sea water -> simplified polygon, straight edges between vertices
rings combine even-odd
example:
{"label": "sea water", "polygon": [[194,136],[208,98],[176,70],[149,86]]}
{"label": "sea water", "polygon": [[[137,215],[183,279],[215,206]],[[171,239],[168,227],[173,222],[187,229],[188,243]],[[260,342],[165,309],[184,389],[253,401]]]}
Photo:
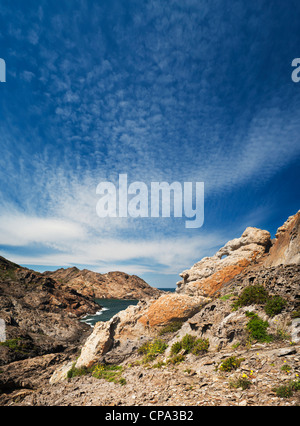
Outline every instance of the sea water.
{"label": "sea water", "polygon": [[[83,317],[80,321],[94,327],[95,323],[101,321],[103,322],[108,321],[115,315],[119,312],[126,309],[129,305],[137,305],[139,301],[135,299],[131,300],[119,299],[95,299],[95,302],[99,304],[102,308],[94,314],[89,314]],[[159,288],[159,290],[170,292],[174,292],[176,288]]]}

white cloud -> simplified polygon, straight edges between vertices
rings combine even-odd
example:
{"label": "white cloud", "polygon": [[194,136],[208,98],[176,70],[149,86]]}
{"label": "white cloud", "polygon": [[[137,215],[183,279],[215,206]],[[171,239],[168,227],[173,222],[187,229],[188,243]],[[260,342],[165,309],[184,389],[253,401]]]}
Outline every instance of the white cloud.
{"label": "white cloud", "polygon": [[[7,108],[5,119],[8,126],[1,131],[2,149],[0,163],[1,196],[0,219],[0,243],[11,247],[37,244],[57,250],[55,254],[16,255],[10,257],[19,263],[47,265],[87,265],[141,271],[161,270],[171,272],[176,268],[185,268],[208,253],[210,248],[227,240],[224,235],[186,237],[184,225],[175,226],[173,221],[152,220],[136,221],[128,219],[99,220],[96,215],[96,187],[102,177],[115,178],[118,174],[127,172],[131,181],[141,180],[148,184],[152,181],[205,181],[206,198],[247,185],[262,185],[299,154],[299,119],[290,112],[299,110],[293,102],[287,110],[287,100],[276,100],[271,93],[261,105],[249,104],[227,122],[224,117],[228,119],[234,87],[228,87],[228,109],[213,89],[213,84],[221,90],[227,79],[218,69],[234,71],[229,54],[242,39],[244,21],[236,18],[245,11],[234,4],[228,22],[223,20],[222,8],[216,11],[209,1],[188,0],[188,12],[179,1],[163,3],[155,0],[134,10],[133,25],[124,26],[122,10],[109,7],[105,19],[113,30],[108,38],[101,26],[102,5],[92,5],[90,11],[90,27],[83,38],[81,29],[86,15],[78,9],[75,20],[73,14],[49,15],[41,7],[35,12],[40,20],[35,27],[27,15],[19,14],[20,25],[9,24],[9,33],[17,42],[25,37],[36,54],[32,56],[31,71],[23,71],[20,76],[29,83],[35,78],[44,85],[31,121],[37,124],[27,130],[27,123],[16,124],[18,116]],[[23,215],[8,205],[10,201],[22,207]],[[251,46],[254,51],[259,47],[260,38],[256,37]],[[110,37],[119,48],[105,53],[111,46]],[[252,84],[255,80],[253,69],[248,75]],[[220,48],[226,51],[219,58]],[[180,237],[169,237],[176,232]],[[47,22],[41,22],[47,14]]]}
{"label": "white cloud", "polygon": [[33,72],[25,70],[25,71],[22,72],[21,77],[22,78],[27,82],[31,82],[34,77],[35,79],[35,74]]}
{"label": "white cloud", "polygon": [[[170,274],[185,268],[209,253],[220,242],[221,236],[212,234],[200,236],[175,238],[175,237],[154,237],[150,239],[137,238],[127,239],[109,237],[107,233],[103,235],[99,232],[90,232],[81,225],[70,221],[52,218],[39,218],[18,214],[2,215],[0,219],[0,244],[7,247],[1,251],[2,255],[20,264],[29,264],[49,266],[62,266],[85,265],[94,270],[123,270],[133,273],[144,272],[158,272],[166,274]],[[18,254],[13,249],[17,247],[33,247],[27,254]],[[51,253],[47,252],[47,247],[53,249]],[[34,243],[38,248],[33,248]]]}
{"label": "white cloud", "polygon": [[60,219],[52,218],[29,217],[24,214],[17,214],[11,213],[0,216],[0,244],[11,246],[23,246],[38,243],[48,245],[77,240],[84,237],[84,233],[83,229],[80,225]]}

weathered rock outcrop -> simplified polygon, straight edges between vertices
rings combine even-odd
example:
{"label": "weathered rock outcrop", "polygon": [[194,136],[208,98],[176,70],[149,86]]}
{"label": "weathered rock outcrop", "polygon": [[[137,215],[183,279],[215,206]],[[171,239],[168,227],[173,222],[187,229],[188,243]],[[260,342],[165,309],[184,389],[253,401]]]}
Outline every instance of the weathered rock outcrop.
{"label": "weathered rock outcrop", "polygon": [[6,325],[6,336],[7,344],[0,345],[0,364],[48,353],[62,351],[69,344],[79,343],[82,339],[86,338],[89,328],[86,324],[80,323],[78,319],[81,315],[88,313],[94,313],[99,309],[99,305],[94,302],[92,298],[79,294],[74,290],[52,279],[41,274],[15,264],[1,257],[0,262],[0,318],[4,320]]}
{"label": "weathered rock outcrop", "polygon": [[[85,270],[81,271],[76,268],[62,269],[52,273],[40,273],[19,266],[0,256],[0,317],[5,323],[5,340],[0,346],[0,365],[7,365],[12,362],[45,356],[49,354],[76,351],[78,346],[90,335],[91,329],[88,325],[78,321],[83,315],[96,313],[101,307],[94,301],[94,297],[123,298],[131,299],[138,298],[147,298],[151,295],[153,299],[164,293],[151,287],[137,276],[132,276],[119,272],[114,272],[102,275]],[[108,331],[108,337],[103,336],[104,352],[111,348],[111,344],[119,345],[133,334],[131,330],[133,313],[129,309],[128,318],[125,313],[120,313],[120,320],[114,319],[112,327],[114,332],[111,338]],[[119,321],[121,326],[115,331],[115,324]],[[116,343],[112,337],[116,334]],[[117,337],[122,332],[122,339]],[[96,352],[101,353],[100,346]],[[106,322],[102,327],[106,328]],[[137,338],[137,333],[133,338]]]}
{"label": "weathered rock outcrop", "polygon": [[[54,405],[118,404],[123,405],[150,403],[167,405],[171,403],[206,404],[260,405],[282,405],[281,399],[274,394],[274,388],[299,377],[300,331],[300,306],[299,291],[300,287],[299,240],[299,213],[287,221],[277,232],[276,238],[272,243],[269,232],[247,227],[241,238],[230,241],[211,258],[204,258],[189,270],[185,271],[177,293],[164,294],[159,297],[147,298],[117,314],[110,321],[97,323],[85,342],[78,360],[74,355],[59,357],[45,355],[38,360],[35,368],[32,363],[18,362],[18,366],[27,371],[23,376],[27,387],[22,404],[48,404],[54,401]],[[97,363],[122,364],[126,386],[102,381],[100,385],[96,378],[91,376],[79,377],[66,381],[67,373],[72,367],[89,367]],[[274,316],[269,316],[263,304],[257,303],[233,308],[233,304],[244,289],[253,285],[264,286],[270,298],[280,295],[285,302],[281,311]],[[209,345],[204,352],[188,352],[182,346],[179,354],[182,358],[174,371],[171,350],[173,343],[178,343],[187,334],[197,339],[204,339]],[[258,343],[248,330],[249,316],[249,310],[267,325],[271,339]],[[157,339],[163,339],[167,347],[165,352],[145,361],[137,350],[142,344]],[[40,375],[40,365],[49,365],[52,375],[49,384],[45,385],[46,374],[40,383],[37,377],[29,379],[27,375],[34,367]],[[239,357],[242,361],[241,367],[229,372],[220,371],[220,363],[229,357]],[[3,386],[18,382],[12,366],[4,366]],[[233,389],[231,382],[246,376],[250,383],[250,390]],[[297,394],[294,398],[284,399],[286,405],[297,404]],[[7,394],[3,400],[6,405],[12,401]],[[150,362],[153,368],[145,368],[144,362]],[[290,370],[284,372],[282,366],[287,364]],[[59,362],[59,368],[54,370],[54,362]],[[33,384],[41,388],[34,393]],[[187,375],[191,380],[187,386]],[[164,327],[175,322],[171,327]]]}
{"label": "weathered rock outcrop", "polygon": [[[225,284],[221,291],[222,295],[231,294],[228,299],[196,297],[192,297],[182,294],[169,294],[149,303],[141,303],[136,306],[131,306],[113,317],[109,322],[96,324],[94,330],[87,340],[75,367],[89,366],[100,362],[119,363],[130,357],[143,342],[156,336],[163,326],[179,320],[183,324],[180,330],[168,344],[169,348],[165,354],[168,355],[172,344],[188,333],[202,339],[209,339],[210,345],[209,351],[217,351],[230,345],[245,344],[247,338],[246,325],[249,320],[245,314],[246,311],[253,310],[270,323],[270,331],[276,334],[276,330],[284,330],[287,334],[291,333],[294,343],[300,342],[300,322],[298,318],[291,320],[291,313],[300,309],[299,293],[300,283],[300,266],[291,265],[267,268],[260,265],[255,271],[251,270],[244,272]],[[244,307],[233,313],[232,306],[234,295],[239,295],[245,287],[253,284],[264,285],[270,296],[276,295],[283,297],[287,302],[284,312],[273,319],[268,318],[262,307]]]}
{"label": "weathered rock outcrop", "polygon": [[108,322],[102,322],[96,323],[92,333],[87,340],[76,363],[76,367],[90,366],[100,361],[114,362],[118,362],[122,361],[132,354],[133,350],[138,348],[144,340],[156,335],[158,330],[162,327],[177,321],[183,322],[197,313],[210,299],[201,297],[195,298],[184,295],[173,294],[165,294],[155,301],[146,302],[144,301],[135,306],[130,306],[125,310],[120,312],[116,315]]}
{"label": "weathered rock outcrop", "polygon": [[[211,352],[219,349],[238,344],[245,343],[247,336],[246,329],[246,325],[249,320],[246,316],[244,312],[254,310],[264,320],[269,322],[269,332],[276,335],[277,330],[285,330],[286,333],[291,335],[294,343],[300,343],[300,318],[291,319],[292,312],[300,311],[300,265],[280,265],[276,267],[267,268],[261,265],[255,269],[245,271],[224,285],[220,292],[222,298],[217,298],[205,305],[201,311],[190,318],[184,323],[180,331],[176,336],[175,340],[187,334],[194,335],[203,339],[209,339]],[[284,312],[273,318],[269,318],[266,314],[263,308],[255,305],[243,307],[234,312],[232,308],[234,297],[240,294],[242,290],[251,285],[259,285],[265,287],[270,297],[275,295],[283,298],[287,303],[285,307]],[[228,299],[222,297],[228,295]],[[169,345],[173,344],[172,340]]]}
{"label": "weathered rock outcrop", "polygon": [[[216,296],[233,291],[236,295],[246,286],[257,283],[267,287],[271,294],[288,296],[288,304],[293,310],[298,309],[299,279],[299,269],[295,266],[266,267],[265,261],[270,258],[269,250],[272,244],[269,232],[250,227],[245,230],[241,237],[230,241],[212,257],[203,259],[181,275],[184,279],[178,286],[177,293],[163,295],[156,300],[141,304],[136,307],[131,307],[115,316],[109,323],[96,325],[92,333],[83,348],[81,356],[77,362],[77,366],[90,365],[100,360],[112,361],[118,359],[125,359],[140,343],[142,339],[151,337],[164,326],[176,321],[185,322],[182,328],[183,333],[189,333],[205,338],[210,338],[212,350],[238,341],[245,333],[245,326],[247,319],[243,312],[231,313],[230,304],[219,301],[214,302],[209,296],[216,300]],[[285,246],[290,248],[289,252],[294,259],[297,246],[299,230],[295,225],[298,221],[293,218],[288,221],[284,232],[289,238],[285,239]],[[291,250],[291,238],[296,241]],[[276,256],[280,258],[280,253],[276,252]],[[283,234],[283,228],[279,234]]]}
{"label": "weathered rock outcrop", "polygon": [[[300,400],[300,392],[294,392],[290,398],[279,398],[273,389],[285,385],[294,378],[299,369],[300,345],[291,345],[287,342],[284,346],[268,345],[255,345],[251,348],[229,348],[197,357],[191,354],[187,356],[185,361],[175,367],[163,365],[159,368],[150,368],[141,363],[123,365],[122,376],[126,382],[125,386],[86,375],[50,385],[44,381],[40,385],[37,392],[33,389],[18,391],[5,395],[0,396],[0,405],[43,406],[102,406],[107,407],[107,412],[118,411],[118,407],[133,407],[131,411],[140,407],[148,406],[150,410],[159,410],[163,405],[171,413],[173,407],[189,409],[196,406],[202,407],[209,406],[299,406]],[[229,356],[235,356],[243,359],[240,367],[229,372],[220,372],[218,366]],[[243,389],[236,384],[241,377],[245,383],[249,380],[249,389]],[[281,368],[288,364],[290,373],[286,373]],[[47,372],[52,368],[47,366],[42,374]]]}
{"label": "weathered rock outcrop", "polygon": [[177,283],[177,292],[179,293],[209,296],[216,295],[225,284],[244,271],[255,268],[257,264],[267,267],[273,266],[295,264],[300,264],[300,212],[288,218],[284,225],[278,228],[275,240],[272,241],[269,232],[255,228],[250,227],[245,230],[241,237],[230,241],[213,256],[204,258],[195,264],[192,268],[182,272],[180,276],[184,279]]}
{"label": "weathered rock outcrop", "polygon": [[176,321],[183,321],[188,319],[201,309],[204,305],[210,301],[210,299],[202,297],[192,297],[187,295],[169,294],[168,294],[162,296],[148,307],[138,321],[146,327],[154,328],[155,327],[164,326]]}
{"label": "weathered rock outcrop", "polygon": [[118,362],[122,361],[128,356],[146,339],[155,334],[154,331],[143,325],[139,319],[143,314],[148,305],[144,300],[135,306],[130,306],[125,310],[118,313],[109,322],[100,322],[96,323],[92,333],[88,338],[83,347],[79,358],[76,363],[77,368],[84,366],[91,366],[96,363],[105,361],[112,362]]}
{"label": "weathered rock outcrop", "polygon": [[212,257],[206,257],[199,261],[191,269],[183,271],[180,276],[184,279],[177,283],[177,292],[181,293],[206,296],[214,295],[222,286],[244,270],[249,265],[253,263],[268,251],[271,245],[271,237],[269,232],[255,228],[249,227],[244,232],[241,237],[231,240]]}
{"label": "weathered rock outcrop", "polygon": [[68,285],[79,293],[93,298],[132,299],[141,300],[139,299],[158,297],[162,294],[160,290],[149,285],[142,279],[135,275],[130,275],[119,271],[102,274],[85,269],[83,270],[82,271],[75,267],[65,269],[61,268],[53,272],[46,271],[43,275],[53,278],[57,281]]}
{"label": "weathered rock outcrop", "polygon": [[298,213],[294,215],[289,217],[287,221],[280,227],[278,229],[275,237],[276,237],[270,250],[269,256],[266,258],[265,265],[268,266],[277,266],[282,264],[286,265],[293,264],[300,264],[300,210]]}

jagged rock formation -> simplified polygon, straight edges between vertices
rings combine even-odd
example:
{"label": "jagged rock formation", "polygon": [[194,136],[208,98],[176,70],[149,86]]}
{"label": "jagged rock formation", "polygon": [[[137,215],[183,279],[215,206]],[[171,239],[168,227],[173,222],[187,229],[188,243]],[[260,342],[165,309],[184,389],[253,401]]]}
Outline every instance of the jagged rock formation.
{"label": "jagged rock formation", "polygon": [[293,216],[290,216],[283,226],[279,227],[277,231],[275,240],[270,250],[269,256],[267,257],[265,262],[265,266],[277,266],[281,264],[287,265],[292,264],[300,264],[300,211]]}
{"label": "jagged rock formation", "polygon": [[0,318],[4,320],[6,325],[6,340],[12,344],[0,345],[0,363],[3,364],[18,359],[22,359],[47,353],[62,351],[69,344],[78,344],[87,334],[89,330],[88,326],[79,322],[78,318],[83,314],[96,312],[100,308],[93,299],[79,294],[73,289],[39,273],[19,266],[0,256]]}
{"label": "jagged rock formation", "polygon": [[177,283],[177,293],[211,296],[217,294],[220,289],[243,271],[251,268],[255,268],[256,263],[265,267],[294,264],[300,264],[300,211],[296,214],[288,218],[284,225],[278,228],[276,235],[275,241],[272,241],[269,232],[255,228],[250,227],[245,230],[241,237],[231,240],[212,257],[206,257],[199,261],[191,268],[182,272],[180,275],[183,279]]}
{"label": "jagged rock formation", "polygon": [[175,321],[184,321],[192,316],[201,309],[202,306],[210,300],[206,298],[193,298],[185,295],[167,294],[154,301],[144,301],[135,306],[131,306],[116,315],[108,323],[96,323],[94,330],[87,340],[76,363],[76,367],[91,366],[96,362],[105,359],[106,362],[121,362],[140,346],[144,339],[148,339],[154,336],[160,328]]}
{"label": "jagged rock formation", "polygon": [[[226,284],[220,291],[221,298],[216,298],[212,301],[204,306],[198,313],[190,318],[185,322],[176,338],[183,337],[186,333],[205,339],[209,339],[211,352],[230,346],[245,343],[247,338],[246,325],[249,320],[246,316],[244,312],[253,310],[265,321],[269,322],[269,332],[275,334],[277,330],[286,330],[290,327],[290,333],[293,334],[293,342],[300,342],[300,319],[291,319],[291,313],[300,310],[300,265],[281,265],[277,267],[265,268],[257,268],[255,271],[251,270],[245,271]],[[270,296],[281,296],[287,303],[283,313],[273,318],[268,318],[262,307],[258,306],[248,306],[241,308],[236,311],[232,311],[232,304],[235,297],[240,294],[242,290],[251,285],[260,285],[266,288]],[[221,297],[229,295],[228,299]]]}
{"label": "jagged rock formation", "polygon": [[191,269],[183,271],[180,276],[184,279],[177,283],[177,293],[192,294],[206,296],[210,296],[217,292],[222,286],[244,270],[249,265],[253,263],[269,250],[271,243],[271,237],[269,232],[249,227],[244,232],[241,237],[231,240],[212,257],[205,257],[194,265]]}
{"label": "jagged rock formation", "polygon": [[[179,319],[186,321],[186,329],[203,337],[209,336],[212,341],[211,347],[215,349],[227,345],[239,336],[239,329],[240,314],[235,314],[230,316],[230,312],[221,303],[221,313],[215,316],[211,314],[217,305],[209,305],[211,299],[203,297],[210,295],[215,297],[221,294],[222,288],[229,292],[229,288],[235,289],[236,293],[256,280],[266,286],[275,294],[281,294],[282,288],[289,296],[291,309],[297,309],[299,293],[299,268],[293,267],[286,272],[285,266],[266,271],[265,263],[270,257],[269,251],[272,244],[269,232],[253,228],[247,228],[241,237],[230,241],[211,258],[204,258],[189,270],[183,272],[184,281],[179,284],[179,291],[175,294],[165,295],[156,300],[127,310],[117,315],[108,323],[97,325],[83,348],[81,356],[77,362],[77,366],[90,365],[99,360],[113,359],[116,353],[121,353],[120,348],[126,347],[125,340],[128,348],[123,352],[125,358],[133,347],[138,346],[141,337],[149,337],[155,334],[162,327]],[[293,239],[298,240],[299,229],[295,227],[295,218],[289,218],[287,229],[293,224]],[[285,243],[289,248],[291,243],[288,239]],[[194,326],[190,326],[190,321],[195,321]],[[245,319],[241,324],[243,332]],[[293,257],[296,249],[293,245]],[[202,326],[198,325],[201,318]]]}
{"label": "jagged rock formation", "polygon": [[19,266],[0,256],[0,318],[6,322],[6,340],[14,342],[16,346],[13,351],[8,345],[0,345],[1,360],[0,364],[53,352],[60,352],[72,344],[76,344],[85,339],[91,330],[89,326],[80,322],[79,318],[86,314],[93,314],[101,309],[99,304],[95,303],[94,298],[125,298],[129,299],[149,297],[158,297],[162,292],[149,286],[146,282],[136,276],[131,276],[121,272],[114,272],[102,275],[86,270],[81,271],[77,268],[61,269],[52,273],[40,273]]}
{"label": "jagged rock formation", "polygon": [[121,362],[142,344],[143,340],[155,335],[149,329],[147,330],[138,320],[142,315],[148,302],[143,301],[135,306],[130,306],[125,310],[118,313],[109,322],[100,322],[96,323],[92,333],[88,338],[83,347],[79,358],[76,363],[76,367],[91,366],[100,360],[108,362]]}
{"label": "jagged rock formation", "polygon": [[[97,323],[82,347],[80,356],[58,357],[46,355],[36,359],[36,365],[18,360],[18,366],[28,388],[14,394],[21,399],[20,405],[106,405],[110,404],[129,405],[230,405],[296,405],[300,402],[299,391],[289,398],[283,400],[275,394],[274,388],[300,377],[300,311],[299,212],[278,229],[275,241],[271,241],[269,232],[248,227],[240,238],[230,241],[211,258],[205,258],[182,274],[184,280],[180,283],[178,292],[140,301],[137,306],[132,306],[114,316],[109,322]],[[232,305],[245,288],[257,284],[266,288],[270,297],[279,296],[286,300],[282,312],[270,317],[260,303],[232,310]],[[122,363],[126,385],[108,383],[90,376],[79,377],[66,382],[67,373],[72,366],[89,367],[99,363]],[[184,361],[174,367],[168,363],[172,345],[180,341],[186,334],[209,341],[208,351],[202,354],[189,353],[184,355]],[[269,332],[275,338],[267,343],[258,343],[250,337],[247,327],[249,319],[248,310],[267,323]],[[163,339],[169,347],[146,368],[137,350],[142,344],[153,339]],[[232,372],[220,372],[220,363],[229,357],[240,357],[242,365]],[[15,370],[8,365],[3,367],[2,382],[7,384],[17,382]],[[230,383],[246,376],[250,383],[249,391],[233,388]],[[40,373],[39,365],[49,365],[49,374],[42,374],[40,381],[34,374],[34,368]],[[172,327],[166,331],[165,325],[173,325],[174,321],[181,322],[176,332]],[[4,404],[11,404],[12,396],[8,395],[2,399]],[[29,370],[34,377],[29,379]],[[289,367],[284,372],[282,366]],[[54,371],[54,362],[58,367]]]}
{"label": "jagged rock formation", "polygon": [[103,274],[97,273],[86,269],[82,270],[75,267],[65,269],[61,268],[53,272],[46,271],[44,275],[66,284],[81,294],[94,298],[131,299],[135,299],[139,300],[148,297],[157,297],[162,294],[159,290],[149,285],[142,279],[135,275],[129,275],[123,272],[116,271]]}

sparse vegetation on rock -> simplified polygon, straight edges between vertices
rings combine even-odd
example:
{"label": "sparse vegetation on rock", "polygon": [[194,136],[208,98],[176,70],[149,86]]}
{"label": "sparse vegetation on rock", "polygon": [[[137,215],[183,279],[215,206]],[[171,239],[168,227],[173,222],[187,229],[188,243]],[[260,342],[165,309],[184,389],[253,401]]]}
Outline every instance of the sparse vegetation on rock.
{"label": "sparse vegetation on rock", "polygon": [[181,341],[174,342],[171,348],[171,355],[176,355],[181,351],[183,351],[183,355],[191,353],[195,355],[199,355],[204,353],[208,351],[209,345],[209,340],[207,339],[202,339],[198,338],[198,339],[194,336],[187,334],[181,339]]}
{"label": "sparse vegetation on rock", "polygon": [[[300,405],[300,352],[299,289],[300,265],[298,261],[300,217],[300,212],[280,227],[275,241],[271,241],[268,232],[250,228],[241,237],[231,241],[220,250],[215,257],[203,259],[184,275],[178,293],[164,295],[158,298],[143,300],[119,313],[106,323],[97,323],[83,344],[76,344],[72,350],[21,359],[1,365],[0,386],[3,393],[0,399],[1,405],[150,405]],[[1,312],[5,312],[7,323],[12,322],[12,313],[17,310],[6,301]],[[55,301],[55,308],[59,313],[65,309],[61,299],[62,305]],[[17,272],[5,275],[5,281],[14,280]],[[12,351],[8,343],[0,346],[1,351]],[[24,285],[31,295],[30,283],[26,277]],[[48,290],[55,292],[49,280]],[[10,336],[13,342],[19,336]],[[21,316],[23,306],[17,312]],[[202,294],[210,294],[209,298]]]}

